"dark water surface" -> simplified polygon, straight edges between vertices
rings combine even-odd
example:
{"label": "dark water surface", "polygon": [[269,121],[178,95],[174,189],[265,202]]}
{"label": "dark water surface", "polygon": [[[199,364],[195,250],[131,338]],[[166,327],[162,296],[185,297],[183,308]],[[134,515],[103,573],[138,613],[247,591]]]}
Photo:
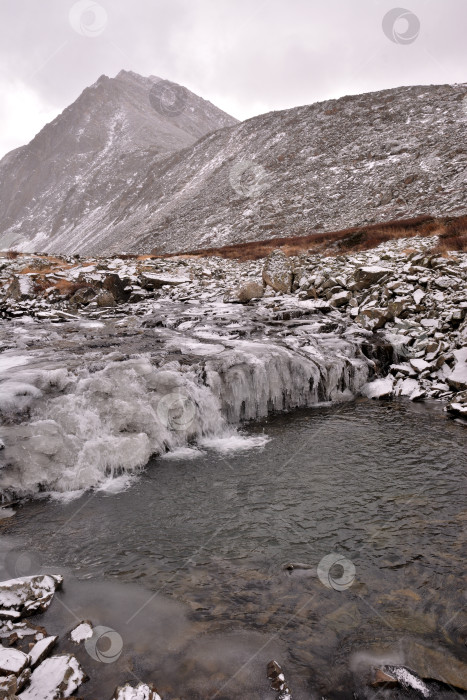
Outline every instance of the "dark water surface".
{"label": "dark water surface", "polygon": [[[273,657],[284,665],[294,698],[350,698],[355,687],[363,698],[377,694],[366,689],[367,666],[375,659],[409,665],[458,687],[466,636],[463,557],[465,553],[465,468],[467,464],[467,429],[432,409],[399,402],[370,402],[365,400],[339,407],[315,409],[272,418],[264,424],[247,428],[251,435],[265,431],[271,440],[263,450],[222,455],[208,451],[194,459],[155,459],[136,483],[119,494],[88,493],[68,504],[37,500],[21,506],[13,518],[1,521],[5,547],[29,551],[36,568],[70,571],[63,591],[41,620],[50,633],[64,634],[81,618],[119,630],[125,648],[120,658],[113,664],[97,663],[80,650],[80,660],[92,679],[79,692],[80,698],[110,698],[117,681],[141,679],[154,682],[168,698],[276,698],[265,679],[265,664]],[[327,588],[315,574],[321,558],[333,552],[344,556],[345,568],[332,570]],[[336,591],[332,585],[343,574],[350,585]],[[297,561],[311,568],[287,570],[282,565]]]}

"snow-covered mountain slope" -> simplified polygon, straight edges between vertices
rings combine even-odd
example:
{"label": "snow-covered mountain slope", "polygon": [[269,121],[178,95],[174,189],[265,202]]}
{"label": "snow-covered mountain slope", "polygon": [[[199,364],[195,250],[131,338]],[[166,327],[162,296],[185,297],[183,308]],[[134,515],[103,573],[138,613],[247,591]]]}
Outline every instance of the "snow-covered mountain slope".
{"label": "snow-covered mountain slope", "polygon": [[[113,252],[174,252],[278,237],[333,231],[353,226],[425,214],[437,216],[466,214],[466,144],[467,116],[466,85],[444,85],[400,88],[345,98],[263,115],[201,137],[195,144],[164,156],[134,143],[134,151],[127,144],[136,138],[132,132],[123,134],[118,121],[85,167],[74,167],[74,177],[69,178],[67,161],[62,178],[49,178],[46,192],[27,208],[2,220],[1,248],[106,254]],[[3,180],[12,179],[7,160],[2,162]],[[47,134],[56,143],[52,123]],[[90,138],[85,127],[82,138]],[[31,154],[31,144],[23,153]]]}
{"label": "snow-covered mountain slope", "polygon": [[[153,76],[144,77],[132,72],[122,71],[114,78],[102,76],[55,119],[44,127],[29,144],[7,154],[0,163],[0,248],[20,247],[26,249],[63,248],[72,231],[73,250],[80,249],[81,227],[91,220],[98,220],[99,211],[118,211],[120,206],[124,207],[128,191],[138,191],[141,174],[146,174],[154,162],[167,154],[187,147],[204,135],[217,129],[236,124],[236,120],[183,87]],[[99,228],[93,232],[99,238]]]}

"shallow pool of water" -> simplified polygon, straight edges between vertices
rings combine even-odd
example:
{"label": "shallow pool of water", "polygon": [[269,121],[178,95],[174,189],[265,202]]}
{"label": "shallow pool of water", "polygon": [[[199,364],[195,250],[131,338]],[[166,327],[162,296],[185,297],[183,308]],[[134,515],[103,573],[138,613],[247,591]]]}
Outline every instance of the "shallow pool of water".
{"label": "shallow pool of water", "polygon": [[[361,402],[279,416],[247,430],[250,435],[267,434],[270,439],[264,448],[223,454],[206,448],[194,458],[156,459],[126,491],[116,494],[88,493],[71,502],[33,501],[21,506],[14,517],[1,521],[8,542],[15,538],[14,552],[7,557],[7,575],[29,574],[28,567],[70,569],[78,579],[138,584],[146,591],[129,587],[117,595],[108,583],[110,603],[104,604],[106,583],[99,588],[98,604],[91,584],[73,583],[82,599],[75,614],[86,616],[86,601],[93,599],[92,621],[115,628],[130,641],[125,660],[139,658],[139,671],[170,697],[199,698],[273,698],[264,674],[264,662],[279,654],[295,698],[349,697],[349,687],[366,686],[364,667],[373,657],[414,666],[428,646],[441,664],[442,657],[459,663],[465,652],[462,567],[467,432],[464,427],[427,408],[396,402]],[[160,645],[151,664],[151,632],[164,609],[175,604],[183,606],[174,617],[174,640]],[[101,674],[104,686],[93,680],[78,693],[84,698],[109,697],[122,672],[122,660]],[[323,573],[330,552],[341,556],[341,564]],[[63,602],[73,605],[71,590],[65,587]],[[62,610],[56,606],[49,614],[56,624]],[[305,567],[283,568],[287,563],[301,563]],[[163,623],[165,640],[171,616]]]}

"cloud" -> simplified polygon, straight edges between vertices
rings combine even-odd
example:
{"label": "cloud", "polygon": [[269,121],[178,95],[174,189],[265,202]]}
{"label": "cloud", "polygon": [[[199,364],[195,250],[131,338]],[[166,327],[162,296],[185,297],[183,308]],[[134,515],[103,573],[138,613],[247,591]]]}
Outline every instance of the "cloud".
{"label": "cloud", "polygon": [[[78,0],[49,0],[39,3],[35,0],[2,0],[0,31],[0,83],[6,98],[0,116],[0,154],[29,140],[47,117],[62,110],[102,74],[115,75],[123,68],[147,75],[152,74],[179,82],[239,118],[246,118],[265,111],[285,108],[347,94],[383,89],[405,84],[422,84],[466,81],[464,32],[467,16],[467,3],[463,0],[410,0],[406,9],[420,20],[420,34],[410,45],[400,45],[389,39],[382,27],[383,17],[398,4],[387,0],[360,0],[357,4],[344,0],[253,0]],[[402,17],[396,30],[405,31]]]}

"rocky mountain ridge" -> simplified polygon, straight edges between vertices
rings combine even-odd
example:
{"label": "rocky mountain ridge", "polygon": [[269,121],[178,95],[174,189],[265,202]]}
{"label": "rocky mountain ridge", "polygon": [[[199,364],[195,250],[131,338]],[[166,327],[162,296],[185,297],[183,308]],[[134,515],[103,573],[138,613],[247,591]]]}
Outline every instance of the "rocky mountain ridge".
{"label": "rocky mountain ridge", "polygon": [[[9,154],[0,162],[0,245],[3,249],[40,250],[61,253],[107,254],[115,252],[177,252],[284,236],[297,236],[420,215],[445,216],[465,214],[467,153],[464,146],[467,123],[466,85],[405,87],[338,99],[259,116],[240,123],[175,84],[123,72],[114,79],[102,77],[28,145]],[[163,89],[151,94],[158,83]]]}
{"label": "rocky mountain ridge", "polygon": [[92,236],[99,238],[99,212],[106,210],[117,212],[124,208],[128,188],[138,192],[140,173],[147,173],[153,164],[168,154],[187,147],[209,132],[235,124],[236,120],[183,87],[153,76],[147,78],[128,71],[122,71],[114,78],[102,76],[55,119],[44,127],[30,143],[7,154],[0,163],[0,246],[4,249],[15,247],[27,250],[64,248],[57,240],[68,239],[67,247],[88,248],[82,233],[83,222],[97,221]]}

